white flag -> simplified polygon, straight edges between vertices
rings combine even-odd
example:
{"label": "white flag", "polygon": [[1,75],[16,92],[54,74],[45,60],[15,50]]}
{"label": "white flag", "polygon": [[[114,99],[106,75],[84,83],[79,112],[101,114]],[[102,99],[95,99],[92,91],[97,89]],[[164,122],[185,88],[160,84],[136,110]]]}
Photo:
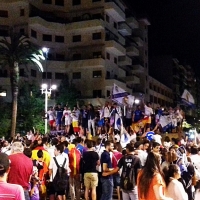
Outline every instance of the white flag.
{"label": "white flag", "polygon": [[124,104],[124,103],[132,106],[134,102],[135,99],[134,96],[131,95],[123,89],[115,84],[114,83],[112,94],[112,100],[120,104]]}
{"label": "white flag", "polygon": [[194,99],[190,92],[189,91],[185,89],[181,97],[185,104],[186,103],[188,105],[194,105],[195,103]]}

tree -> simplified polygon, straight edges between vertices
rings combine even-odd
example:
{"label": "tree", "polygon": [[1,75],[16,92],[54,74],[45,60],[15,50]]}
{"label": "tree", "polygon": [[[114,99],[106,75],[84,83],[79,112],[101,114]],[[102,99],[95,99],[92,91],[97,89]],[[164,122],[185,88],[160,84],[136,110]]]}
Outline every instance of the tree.
{"label": "tree", "polygon": [[16,127],[17,111],[18,95],[19,73],[19,66],[23,64],[27,64],[29,62],[33,62],[31,63],[37,64],[39,71],[43,72],[43,68],[41,62],[40,64],[40,59],[45,60],[45,58],[41,50],[39,50],[31,44],[28,37],[22,35],[17,33],[12,30],[11,29],[9,36],[9,37],[1,39],[0,42],[0,64],[3,66],[8,67],[10,79],[12,96],[12,108],[11,129],[11,137],[15,136]]}
{"label": "tree", "polygon": [[18,104],[20,108],[18,112],[18,118],[17,116],[18,121],[17,126],[17,131],[26,131],[30,130],[34,127],[41,132],[43,131],[44,133],[44,123],[43,119],[44,113],[44,98],[41,97],[41,95],[40,91],[38,91],[39,86],[25,82],[20,82],[20,91],[18,99]]}
{"label": "tree", "polygon": [[58,103],[62,103],[60,104],[66,105],[66,104],[72,108],[73,108],[73,106],[77,104],[77,99],[79,98],[79,94],[77,90],[73,84],[69,82],[68,76],[66,75],[65,75],[61,82],[59,87],[58,90],[59,91],[57,96],[56,98],[56,102]]}

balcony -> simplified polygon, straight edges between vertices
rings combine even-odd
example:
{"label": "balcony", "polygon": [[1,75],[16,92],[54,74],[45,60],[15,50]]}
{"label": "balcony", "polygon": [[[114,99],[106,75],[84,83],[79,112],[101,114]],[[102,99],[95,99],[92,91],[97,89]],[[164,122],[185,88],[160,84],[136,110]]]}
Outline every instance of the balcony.
{"label": "balcony", "polygon": [[105,87],[109,87],[112,88],[114,84],[115,84],[125,90],[126,90],[126,83],[121,80],[118,80],[114,78],[110,79],[105,79]]}
{"label": "balcony", "polygon": [[133,17],[130,17],[126,19],[127,24],[133,29],[135,29],[139,28],[139,24],[137,20]]}
{"label": "balcony", "polygon": [[82,30],[88,31],[86,30],[92,31],[96,31],[98,29],[104,29],[104,21],[101,19],[95,19],[91,20],[84,21],[74,22],[66,25],[66,30],[69,32],[73,32],[71,31],[77,30],[84,31]]}
{"label": "balcony", "polygon": [[69,68],[83,68],[87,69],[90,68],[88,69],[93,68],[98,68],[102,67],[101,68],[105,66],[105,60],[101,58],[97,58],[93,59],[79,60],[73,61],[69,61],[66,63],[66,67]]}
{"label": "balcony", "polygon": [[113,40],[109,40],[111,41],[106,41],[105,43],[105,47],[107,51],[108,52],[109,52],[118,56],[122,56],[126,54],[126,49],[121,45],[117,42]]}
{"label": "balcony", "polygon": [[139,56],[139,51],[136,47],[132,46],[126,48],[126,52],[128,56]]}
{"label": "balcony", "polygon": [[126,84],[130,85],[128,84],[140,84],[140,78],[136,77],[138,76],[132,75],[131,76],[127,76],[122,79],[126,82]]}
{"label": "balcony", "polygon": [[132,34],[132,30],[131,29],[127,24],[126,22],[121,22],[118,27],[118,32],[119,32],[124,36],[128,36]]}
{"label": "balcony", "polygon": [[132,59],[127,56],[121,56],[119,57],[118,58],[118,65],[121,66],[132,65]]}
{"label": "balcony", "polygon": [[145,72],[145,68],[140,64],[136,64],[138,65],[132,65],[132,73],[144,73]]}
{"label": "balcony", "polygon": [[139,37],[135,37],[134,40],[137,44],[139,46],[137,47],[142,47],[144,45],[144,41]]}
{"label": "balcony", "polygon": [[44,31],[49,31],[49,30],[57,32],[61,33],[60,32],[64,33],[66,29],[65,25],[60,23],[49,22],[39,17],[30,17],[29,20],[29,26],[31,27],[35,26],[33,27],[35,28],[41,31],[41,32]]}
{"label": "balcony", "polygon": [[120,10],[122,9],[118,6],[117,5],[115,2],[105,2],[105,11],[108,15],[112,16],[112,18],[116,19],[114,20],[118,22],[125,21],[125,14],[123,10]]}

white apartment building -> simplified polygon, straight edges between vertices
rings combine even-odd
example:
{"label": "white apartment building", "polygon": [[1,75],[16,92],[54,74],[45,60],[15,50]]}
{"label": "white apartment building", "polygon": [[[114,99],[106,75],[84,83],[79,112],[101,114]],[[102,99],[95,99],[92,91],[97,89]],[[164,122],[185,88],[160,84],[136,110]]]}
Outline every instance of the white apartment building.
{"label": "white apartment building", "polygon": [[[137,19],[133,16],[127,13],[127,9],[123,2],[119,0],[22,0],[0,0],[0,36],[7,36],[8,30],[10,26],[29,36],[32,42],[40,47],[45,47],[49,48],[47,61],[43,63],[45,72],[42,75],[31,66],[29,71],[22,67],[20,70],[20,77],[29,81],[36,81],[40,84],[45,81],[49,84],[59,84],[62,79],[64,74],[67,74],[70,82],[74,84],[81,94],[81,98],[86,99],[95,104],[95,100],[97,96],[104,100],[110,97],[114,83],[136,97],[140,95],[141,93],[145,95],[146,100],[150,100],[148,69],[148,25],[150,25],[147,19]],[[7,99],[10,99],[9,81],[7,72],[1,70],[0,76],[0,84],[7,92]]]}

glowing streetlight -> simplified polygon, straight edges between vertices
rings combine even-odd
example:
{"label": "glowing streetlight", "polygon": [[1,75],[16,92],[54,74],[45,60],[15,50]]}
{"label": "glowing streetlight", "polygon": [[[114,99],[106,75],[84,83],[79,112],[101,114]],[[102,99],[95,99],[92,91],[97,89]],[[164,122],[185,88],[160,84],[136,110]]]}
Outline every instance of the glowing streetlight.
{"label": "glowing streetlight", "polygon": [[136,105],[140,103],[140,100],[139,99],[135,99],[134,102]]}
{"label": "glowing streetlight", "polygon": [[45,94],[45,135],[47,132],[47,115],[48,101],[48,95],[51,95],[51,91],[56,89],[58,87],[55,85],[51,85],[50,89],[49,87],[48,89],[48,85],[44,83],[44,84],[41,85],[41,88],[42,94]]}

